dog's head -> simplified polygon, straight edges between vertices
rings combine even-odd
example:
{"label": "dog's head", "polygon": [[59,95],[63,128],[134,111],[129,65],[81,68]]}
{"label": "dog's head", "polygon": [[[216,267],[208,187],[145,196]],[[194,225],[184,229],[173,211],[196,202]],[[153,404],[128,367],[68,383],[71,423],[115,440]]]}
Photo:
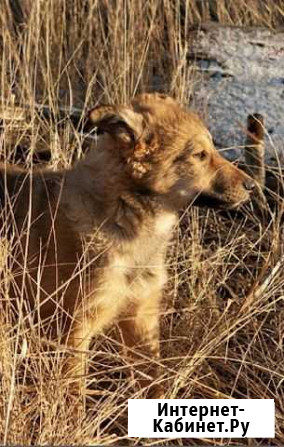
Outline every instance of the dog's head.
{"label": "dog's head", "polygon": [[234,208],[247,201],[254,186],[253,180],[247,175],[222,157],[215,148],[210,134],[198,116],[179,105],[176,101],[166,95],[156,94],[143,94],[136,97],[131,104],[122,106],[100,106],[89,111],[89,121],[97,128],[100,133],[105,133],[112,141],[113,150],[117,151],[123,159],[128,173],[139,187],[159,196],[173,206],[180,207],[192,202],[199,205],[220,206],[227,208]]}

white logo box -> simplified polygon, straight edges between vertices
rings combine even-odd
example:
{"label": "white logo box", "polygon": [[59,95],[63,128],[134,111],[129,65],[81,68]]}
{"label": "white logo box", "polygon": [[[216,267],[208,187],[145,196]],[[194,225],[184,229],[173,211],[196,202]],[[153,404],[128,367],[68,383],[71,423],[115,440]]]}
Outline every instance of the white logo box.
{"label": "white logo box", "polygon": [[275,409],[274,400],[269,399],[158,399],[129,399],[128,404],[128,437],[165,438],[275,438]]}

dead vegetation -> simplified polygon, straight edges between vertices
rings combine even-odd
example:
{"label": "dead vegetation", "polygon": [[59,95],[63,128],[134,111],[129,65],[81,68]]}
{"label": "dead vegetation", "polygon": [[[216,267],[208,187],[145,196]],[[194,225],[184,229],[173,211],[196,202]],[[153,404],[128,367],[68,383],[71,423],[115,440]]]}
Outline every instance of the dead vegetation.
{"label": "dead vegetation", "polygon": [[[282,0],[158,1],[118,0],[114,1],[52,0],[4,0],[0,14],[1,25],[0,38],[2,57],[0,64],[1,84],[1,112],[16,104],[28,108],[27,116],[20,126],[15,111],[8,120],[2,120],[0,159],[15,160],[15,146],[26,147],[31,154],[39,148],[51,148],[50,169],[66,166],[82,154],[82,136],[75,131],[72,120],[60,118],[60,107],[68,114],[77,106],[83,111],[100,102],[124,102],[140,91],[157,90],[169,92],[187,104],[195,84],[194,68],[187,59],[192,27],[210,19],[226,24],[247,26],[258,25],[272,27],[284,24],[284,5]],[[284,290],[283,229],[281,223],[281,201],[276,197],[276,205],[273,209],[266,207],[265,219],[251,204],[244,214],[228,214],[191,208],[182,215],[168,257],[170,280],[167,286],[162,324],[163,379],[167,385],[169,398],[274,398],[276,405],[276,437],[272,444],[282,445],[284,441],[284,364],[283,351],[284,315],[283,294]],[[127,439],[127,399],[139,396],[120,350],[119,339],[109,332],[94,342],[86,412],[82,416],[74,415],[74,405],[63,377],[62,368],[65,352],[62,346],[45,346],[31,318],[18,315],[16,325],[11,325],[13,308],[7,295],[9,281],[13,281],[8,245],[3,227],[0,242],[0,284],[2,308],[0,329],[1,377],[1,401],[0,440],[1,444],[104,444],[135,444],[154,445],[157,441]],[[51,112],[46,116],[38,112],[37,103],[45,104]],[[203,443],[207,441],[173,441],[177,445]],[[250,444],[247,440],[231,440],[231,444]],[[224,440],[211,440],[212,445],[224,445]],[[267,444],[269,440],[254,440],[255,445]]]}

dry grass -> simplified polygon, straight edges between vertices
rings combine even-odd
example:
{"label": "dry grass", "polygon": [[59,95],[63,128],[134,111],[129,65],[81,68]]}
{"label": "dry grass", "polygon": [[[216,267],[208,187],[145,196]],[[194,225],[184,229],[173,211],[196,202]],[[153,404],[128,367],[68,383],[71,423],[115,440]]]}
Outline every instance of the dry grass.
{"label": "dry grass", "polygon": [[[29,106],[29,121],[16,132],[19,140],[28,133],[30,150],[42,144],[48,144],[52,150],[51,168],[70,165],[74,153],[80,156],[81,137],[75,137],[70,122],[64,122],[59,132],[59,123],[56,118],[58,109],[63,106],[68,110],[76,106],[84,109],[99,102],[121,102],[144,90],[162,90],[173,94],[186,104],[194,86],[193,70],[186,59],[191,26],[212,18],[226,24],[273,26],[284,25],[284,0],[221,0],[215,1],[149,0],[145,2],[134,0],[61,0],[21,0],[22,15],[17,7],[17,1],[3,0],[0,14],[2,59],[0,64],[1,84],[1,107],[15,102]],[[218,212],[189,209],[183,215],[173,241],[168,260],[170,279],[167,287],[162,325],[163,378],[170,398],[275,398],[277,419],[275,444],[284,444],[284,390],[282,385],[284,374],[283,342],[284,324],[284,276],[282,228],[275,212],[266,224],[249,208],[244,216],[228,216]],[[94,341],[87,409],[83,415],[74,415],[73,409],[76,404],[70,397],[62,372],[64,356],[68,355],[61,346],[46,347],[32,321],[19,314],[16,325],[11,324],[13,309],[1,310],[0,339],[1,371],[1,401],[0,444],[137,444],[141,441],[127,439],[127,398],[140,396],[127,373],[127,364],[111,332]],[[0,285],[2,302],[8,301],[8,283],[13,280],[9,250],[3,228],[0,249]],[[1,136],[1,158],[13,159],[14,147],[8,144],[10,120]],[[34,107],[37,101],[46,104],[54,112],[55,120],[40,119]],[[143,440],[144,445],[154,445],[158,441]],[[266,444],[268,440],[255,440],[254,445]],[[212,444],[223,445],[224,441],[215,439]],[[179,446],[183,441],[173,441]]]}

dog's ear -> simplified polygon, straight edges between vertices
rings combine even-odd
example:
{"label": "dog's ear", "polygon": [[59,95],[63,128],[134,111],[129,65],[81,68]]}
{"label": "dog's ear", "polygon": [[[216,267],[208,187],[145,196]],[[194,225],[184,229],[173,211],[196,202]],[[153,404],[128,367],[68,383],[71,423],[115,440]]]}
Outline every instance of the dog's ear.
{"label": "dog's ear", "polygon": [[119,148],[131,175],[133,178],[140,179],[150,170],[151,166],[149,159],[154,149],[151,133],[149,131],[148,126],[144,120],[142,113],[135,111],[132,106],[121,106],[103,105],[93,109],[89,112],[88,119],[92,126],[97,128],[98,132],[106,132],[113,136],[119,143]]}
{"label": "dog's ear", "polygon": [[134,143],[138,141],[142,136],[144,128],[143,118],[142,114],[135,112],[132,107],[124,106],[102,105],[90,110],[88,114],[88,121],[92,126],[97,128],[98,132],[105,132],[110,134],[124,144]]}

